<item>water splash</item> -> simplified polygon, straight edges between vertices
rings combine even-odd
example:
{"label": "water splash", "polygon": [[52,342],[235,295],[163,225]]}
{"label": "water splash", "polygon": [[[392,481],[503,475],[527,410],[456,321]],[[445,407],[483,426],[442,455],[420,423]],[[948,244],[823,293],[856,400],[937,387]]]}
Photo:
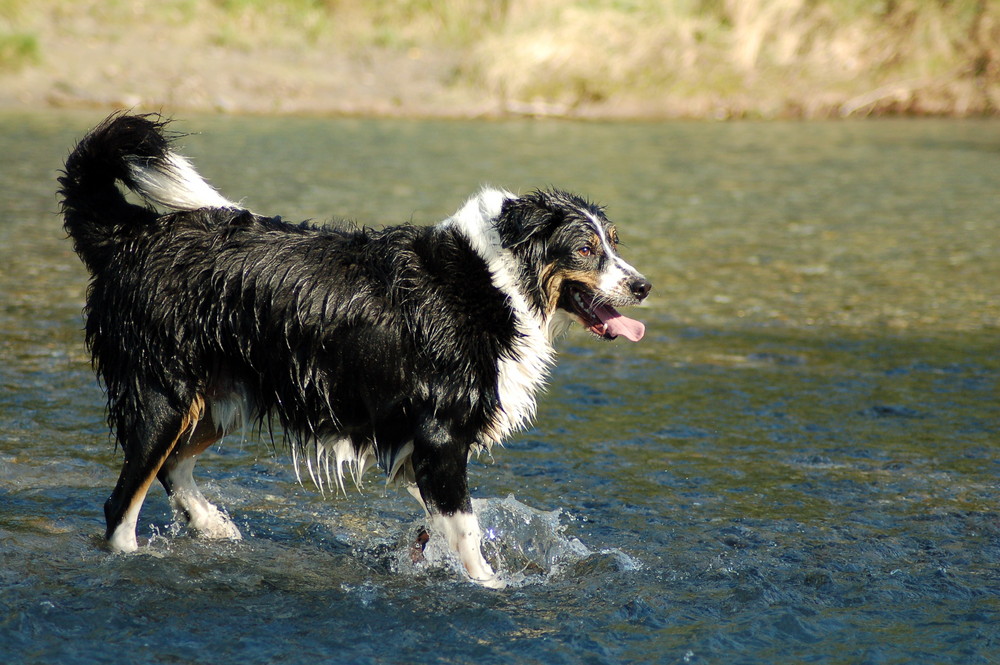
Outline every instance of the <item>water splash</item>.
{"label": "water splash", "polygon": [[[577,538],[565,534],[566,527],[562,522],[563,510],[544,511],[528,506],[510,495],[504,498],[474,499],[473,509],[479,519],[483,534],[482,552],[503,581],[509,586],[522,586],[547,582],[573,572],[578,563],[595,558],[612,557],[620,569],[638,569],[642,565],[620,550],[593,551]],[[405,574],[432,575],[444,571],[451,575],[465,576],[461,565],[456,555],[448,550],[443,538],[432,534],[421,549],[409,537],[404,547],[398,547],[396,572]],[[422,522],[406,533],[420,533]]]}
{"label": "water splash", "polygon": [[559,574],[569,565],[593,555],[593,551],[576,538],[565,535],[566,528],[561,522],[562,509],[544,511],[527,506],[510,495],[503,499],[476,500],[473,507],[479,518],[484,533],[483,544],[484,556],[491,561],[508,583],[517,584],[550,577]]}

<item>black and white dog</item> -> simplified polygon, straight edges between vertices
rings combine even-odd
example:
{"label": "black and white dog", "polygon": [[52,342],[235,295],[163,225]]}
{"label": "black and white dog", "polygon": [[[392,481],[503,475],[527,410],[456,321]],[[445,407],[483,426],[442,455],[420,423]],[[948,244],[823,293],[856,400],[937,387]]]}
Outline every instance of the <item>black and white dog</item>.
{"label": "black and white dog", "polygon": [[[108,421],[125,456],[118,482],[105,506],[106,537],[115,551],[137,550],[136,523],[145,495],[155,478],[165,487],[177,515],[185,517],[192,531],[208,537],[241,538],[237,527],[201,494],[191,475],[198,455],[227,433],[251,423],[264,429],[276,420],[290,439],[297,470],[304,461],[316,484],[343,487],[345,472],[357,478],[376,462],[389,479],[404,484],[426,509],[432,530],[447,539],[473,580],[488,587],[503,585],[480,552],[481,531],[472,510],[466,468],[470,454],[493,445],[532,420],[536,395],[554,361],[553,338],[574,319],[598,337],[640,340],[644,325],[619,314],[615,308],[640,303],[652,285],[619,256],[617,232],[600,207],[562,191],[539,191],[523,196],[484,188],[450,218],[433,227],[393,226],[378,231],[325,228],[257,215],[219,195],[171,146],[160,117],[114,114],[88,134],[73,151],[59,180],[65,227],[92,276],[86,299],[86,340],[108,395]],[[141,196],[148,206],[129,202],[117,182]],[[174,210],[161,215],[153,203]]]}

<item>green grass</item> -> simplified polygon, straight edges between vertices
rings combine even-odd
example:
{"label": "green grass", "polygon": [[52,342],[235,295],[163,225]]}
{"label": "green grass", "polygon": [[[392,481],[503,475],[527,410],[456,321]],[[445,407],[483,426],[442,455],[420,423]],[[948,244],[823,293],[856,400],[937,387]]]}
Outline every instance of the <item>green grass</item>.
{"label": "green grass", "polygon": [[0,33],[0,71],[17,70],[40,61],[41,57],[38,39],[35,35],[23,33]]}

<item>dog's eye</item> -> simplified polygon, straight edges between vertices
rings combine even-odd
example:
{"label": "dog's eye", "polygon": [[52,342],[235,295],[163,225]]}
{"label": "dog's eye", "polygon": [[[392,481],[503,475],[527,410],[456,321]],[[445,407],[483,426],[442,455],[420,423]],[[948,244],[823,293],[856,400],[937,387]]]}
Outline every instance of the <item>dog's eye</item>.
{"label": "dog's eye", "polygon": [[578,249],[578,253],[582,256],[587,257],[591,256],[594,250],[588,245],[584,245]]}

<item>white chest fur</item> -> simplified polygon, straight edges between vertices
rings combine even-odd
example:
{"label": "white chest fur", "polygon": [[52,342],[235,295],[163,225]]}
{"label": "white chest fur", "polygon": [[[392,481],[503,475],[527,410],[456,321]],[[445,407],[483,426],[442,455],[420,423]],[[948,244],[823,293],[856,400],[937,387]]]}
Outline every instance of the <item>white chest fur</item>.
{"label": "white chest fur", "polygon": [[455,227],[467,237],[475,250],[487,263],[495,287],[506,295],[515,315],[517,335],[512,352],[498,360],[498,390],[501,408],[487,432],[487,440],[479,442],[488,447],[502,440],[508,434],[527,425],[533,417],[536,409],[536,393],[543,388],[555,356],[551,341],[550,321],[545,320],[531,308],[518,286],[517,271],[509,251],[504,249],[492,222],[500,213],[504,200],[516,197],[510,192],[485,187],[453,215],[442,223],[442,228]]}

